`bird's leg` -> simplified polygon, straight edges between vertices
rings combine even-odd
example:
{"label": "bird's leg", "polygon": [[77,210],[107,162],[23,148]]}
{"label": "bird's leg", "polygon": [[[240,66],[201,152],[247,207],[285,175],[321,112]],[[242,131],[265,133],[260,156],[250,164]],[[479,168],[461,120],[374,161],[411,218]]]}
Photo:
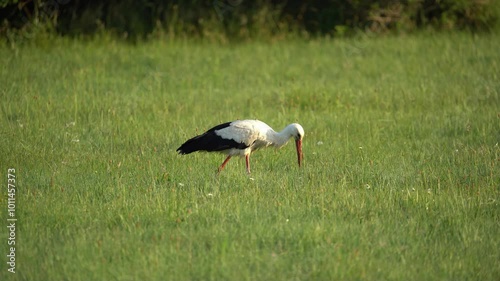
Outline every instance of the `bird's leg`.
{"label": "bird's leg", "polygon": [[248,153],[246,156],[245,154],[245,158],[246,164],[247,172],[250,176],[250,164],[249,159],[250,155]]}
{"label": "bird's leg", "polygon": [[225,166],[230,159],[231,157],[231,155],[229,155],[221,165],[218,169],[217,175],[218,174],[219,174]]}

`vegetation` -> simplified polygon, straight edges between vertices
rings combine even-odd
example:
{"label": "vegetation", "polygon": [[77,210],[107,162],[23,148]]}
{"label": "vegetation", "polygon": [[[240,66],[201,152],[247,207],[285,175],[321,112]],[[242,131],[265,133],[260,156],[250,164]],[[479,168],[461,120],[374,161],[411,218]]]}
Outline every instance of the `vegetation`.
{"label": "vegetation", "polygon": [[464,29],[476,31],[484,31],[497,29],[500,16],[500,2],[492,0],[408,0],[402,1],[374,0],[285,1],[200,0],[178,1],[125,0],[119,1],[38,0],[0,0],[0,36],[17,41],[19,36],[23,37],[36,35],[42,32],[48,32],[76,36],[100,34],[103,30],[113,33],[119,37],[134,40],[154,37],[159,33],[166,33],[171,36],[206,38],[217,41],[280,38],[291,33],[305,37],[316,36],[342,36],[355,34],[358,30],[379,33],[395,32],[405,33],[428,28],[444,30]]}
{"label": "vegetation", "polygon": [[[254,42],[238,45],[194,44],[189,41],[154,41],[133,46],[106,39],[85,42],[57,37],[52,43],[0,48],[0,136],[1,172],[5,187],[8,167],[17,170],[17,263],[15,275],[6,271],[5,258],[8,249],[5,225],[0,232],[0,253],[4,256],[0,280],[426,280],[500,280],[500,237],[500,166],[500,122],[499,35],[455,33],[447,35],[420,34],[399,37],[299,40],[269,44]],[[221,122],[244,118],[259,118],[279,130],[290,122],[300,122],[306,130],[304,142],[305,166],[299,170],[291,144],[276,152],[268,150],[253,154],[251,178],[245,174],[244,161],[232,160],[218,178],[214,172],[225,156],[214,154],[177,155],[175,149],[186,139]],[[7,222],[5,188],[0,199],[2,222]]]}

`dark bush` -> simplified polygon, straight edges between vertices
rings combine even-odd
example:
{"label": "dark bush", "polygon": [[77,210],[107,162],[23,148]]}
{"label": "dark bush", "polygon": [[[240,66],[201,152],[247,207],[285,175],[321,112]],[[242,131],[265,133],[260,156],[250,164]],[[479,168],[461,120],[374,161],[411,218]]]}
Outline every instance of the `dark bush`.
{"label": "dark bush", "polygon": [[65,35],[91,35],[99,31],[104,30],[129,38],[143,38],[156,32],[197,37],[221,36],[225,38],[239,38],[271,36],[293,32],[315,36],[328,35],[342,35],[347,32],[359,30],[376,32],[409,31],[428,26],[438,29],[458,29],[487,30],[495,27],[500,17],[498,0],[407,0],[403,1],[385,0],[372,1],[368,0],[281,1],[205,0],[168,1],[152,0],[97,1],[69,0],[1,0],[0,5],[0,34],[5,35],[11,32],[20,32],[30,29],[34,25],[45,25],[47,30]]}

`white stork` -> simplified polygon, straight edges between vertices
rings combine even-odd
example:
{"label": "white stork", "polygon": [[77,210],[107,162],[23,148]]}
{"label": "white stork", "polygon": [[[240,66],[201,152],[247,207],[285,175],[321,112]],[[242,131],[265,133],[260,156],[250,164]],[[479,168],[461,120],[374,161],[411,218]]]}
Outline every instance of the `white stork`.
{"label": "white stork", "polygon": [[276,132],[268,125],[258,120],[236,120],[238,121],[229,122],[218,125],[210,129],[204,133],[188,140],[177,149],[177,152],[181,154],[188,154],[197,151],[220,152],[228,156],[218,169],[218,174],[223,169],[232,156],[245,156],[247,173],[250,174],[250,167],[249,158],[251,153],[256,150],[264,147],[273,146],[277,148],[281,147],[287,143],[292,136],[295,140],[299,168],[303,159],[302,149],[302,139],[304,135],[304,131],[301,125],[294,123],[287,126],[280,132]]}

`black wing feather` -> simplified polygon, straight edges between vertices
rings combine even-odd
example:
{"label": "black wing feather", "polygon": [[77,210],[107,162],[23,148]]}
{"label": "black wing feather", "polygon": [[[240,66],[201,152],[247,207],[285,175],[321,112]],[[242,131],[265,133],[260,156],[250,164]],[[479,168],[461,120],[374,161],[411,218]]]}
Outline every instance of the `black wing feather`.
{"label": "black wing feather", "polygon": [[228,122],[216,126],[210,129],[204,133],[200,135],[194,137],[188,140],[177,149],[177,152],[181,154],[188,154],[197,151],[221,151],[233,148],[244,149],[248,147],[245,143],[239,143],[233,140],[229,139],[225,139],[216,134],[215,131],[228,127],[233,122]]}

